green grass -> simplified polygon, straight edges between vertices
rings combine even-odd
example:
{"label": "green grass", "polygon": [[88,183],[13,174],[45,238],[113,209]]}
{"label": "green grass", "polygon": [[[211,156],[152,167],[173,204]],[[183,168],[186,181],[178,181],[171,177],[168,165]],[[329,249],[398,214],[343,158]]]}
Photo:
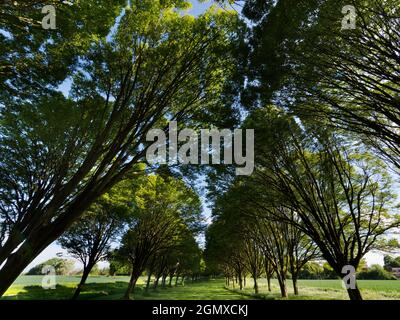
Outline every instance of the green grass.
{"label": "green grass", "polygon": [[[276,299],[280,299],[278,281],[272,280],[272,292],[268,292],[265,278],[259,280],[259,296],[254,296],[252,288],[253,282],[248,277],[246,289],[239,291],[237,287],[225,288],[225,282],[221,279],[195,282],[187,281],[184,286],[180,285],[155,290],[150,289],[147,293],[144,289],[145,278],[141,277],[134,293],[134,298],[138,300],[157,300],[161,299],[172,300],[184,299],[189,300],[213,300]],[[67,299],[71,297],[77,284],[80,280],[79,276],[57,276],[57,288],[53,290],[44,290],[41,286],[42,276],[20,276],[6,293],[3,299]],[[294,296],[291,285],[290,279],[288,283],[289,299],[321,300],[332,299],[339,300],[348,299],[347,293],[342,287],[339,280],[299,280],[300,296]],[[79,299],[100,299],[109,300],[122,298],[126,288],[129,277],[118,277],[90,276]],[[400,299],[400,281],[359,280],[358,284],[365,299]]]}
{"label": "green grass", "polygon": [[[163,288],[151,289],[147,292],[144,288],[145,278],[143,277],[139,279],[133,297],[138,300],[177,300],[181,299],[190,300],[243,300],[252,298],[241,294],[230,291],[224,288],[224,282],[221,280],[200,281],[196,282],[186,281],[185,285],[181,285]],[[3,299],[12,300],[51,299],[67,299],[71,297],[80,277],[67,277],[57,276],[57,282],[58,284],[55,290],[44,290],[41,286],[42,276],[21,276],[4,295]],[[129,277],[89,277],[86,285],[80,296],[80,299],[100,299],[104,300],[121,299],[126,289]]]}
{"label": "green grass", "polygon": [[[343,288],[340,280],[298,280],[299,296],[295,296],[292,287],[291,280],[288,280],[287,284],[289,299],[300,300],[348,300],[348,296],[346,290]],[[400,280],[358,280],[357,282],[364,299],[369,300],[400,300]],[[279,287],[277,280],[271,280],[272,292],[268,292],[267,283],[265,279],[258,280],[259,288],[259,293],[258,298],[267,299],[281,299]],[[241,292],[248,295],[253,295],[253,284],[252,280],[248,280],[247,286],[243,291],[239,291],[237,287],[229,287],[233,292]]]}

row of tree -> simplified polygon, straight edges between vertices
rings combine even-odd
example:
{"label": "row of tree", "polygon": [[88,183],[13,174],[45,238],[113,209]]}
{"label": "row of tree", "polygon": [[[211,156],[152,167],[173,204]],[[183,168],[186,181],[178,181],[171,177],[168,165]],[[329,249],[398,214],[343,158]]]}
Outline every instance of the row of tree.
{"label": "row of tree", "polygon": [[[399,48],[399,8],[395,1],[352,1],[356,16],[356,29],[343,31],[341,9],[348,3],[344,1],[245,1],[232,1],[242,6],[242,15],[252,23],[240,52],[243,56],[241,72],[241,102],[250,112],[242,127],[255,129],[256,145],[256,171],[251,177],[242,178],[214,176],[212,182],[220,185],[211,189],[214,200],[214,221],[208,231],[206,257],[216,267],[224,271],[227,278],[234,276],[241,279],[243,271],[252,274],[257,292],[256,278],[262,273],[269,277],[269,265],[278,278],[282,295],[286,297],[285,281],[287,273],[291,272],[296,293],[297,268],[317,255],[326,260],[337,276],[343,278],[345,269],[350,265],[355,271],[367,252],[397,245],[395,240],[389,240],[392,234],[398,232],[399,216],[395,201],[395,188],[390,178],[398,176],[400,111],[399,96],[400,57]],[[350,299],[363,299],[356,285],[347,289]]]}
{"label": "row of tree", "polygon": [[118,184],[107,193],[98,199],[68,231],[64,233],[58,241],[71,255],[83,264],[82,278],[74,294],[74,300],[78,297],[89,275],[97,263],[102,260],[109,260],[113,266],[117,263],[118,269],[124,268],[131,276],[126,292],[125,297],[129,299],[139,277],[148,269],[148,288],[151,275],[156,275],[156,285],[161,277],[163,285],[167,277],[172,281],[173,277],[196,275],[200,270],[201,253],[195,238],[202,229],[202,223],[200,202],[197,194],[182,181],[165,174],[145,176],[133,181],[128,179]]}

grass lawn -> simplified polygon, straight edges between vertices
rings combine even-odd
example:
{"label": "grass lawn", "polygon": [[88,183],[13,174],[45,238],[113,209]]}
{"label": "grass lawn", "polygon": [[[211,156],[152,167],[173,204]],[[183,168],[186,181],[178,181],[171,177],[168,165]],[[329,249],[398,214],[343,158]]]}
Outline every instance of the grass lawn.
{"label": "grass lawn", "polygon": [[[294,295],[291,281],[288,280],[287,284],[289,299],[308,300],[348,300],[348,296],[346,290],[343,288],[340,280],[298,280],[299,296]],[[369,300],[400,300],[400,280],[358,280],[357,282],[364,299]],[[258,298],[265,299],[281,299],[279,287],[277,280],[272,280],[272,291],[268,293],[267,282],[265,279],[258,279],[259,291]],[[249,278],[248,280],[247,287],[242,291],[243,293],[253,295],[253,281]],[[231,285],[230,289],[234,292],[239,292],[238,288],[233,288]]]}
{"label": "grass lawn", "polygon": [[[246,288],[240,293],[237,287],[226,290],[224,279],[211,280],[195,282],[187,281],[184,286],[179,285],[155,290],[150,289],[147,293],[144,289],[144,277],[139,280],[133,297],[138,300],[156,300],[160,299],[173,300],[183,299],[192,300],[215,300],[274,299],[280,299],[278,284],[276,280],[272,280],[272,293],[268,292],[265,278],[259,280],[260,292],[258,296],[253,296],[252,281],[248,277]],[[57,288],[53,290],[45,290],[41,288],[42,276],[20,276],[6,293],[3,299],[67,299],[71,297],[79,280],[79,276],[57,276]],[[289,299],[348,299],[346,291],[342,288],[339,280],[299,280],[299,287],[300,295],[296,297],[293,293],[290,280],[288,283]],[[80,299],[102,299],[106,300],[121,299],[126,288],[129,277],[118,277],[90,276],[84,290],[80,295]],[[364,299],[400,299],[400,281],[358,280]]]}
{"label": "grass lawn", "polygon": [[[138,300],[177,300],[181,299],[194,300],[240,300],[253,299],[255,298],[230,291],[224,288],[224,281],[219,279],[217,280],[201,281],[195,282],[187,281],[184,286],[181,285],[163,288],[151,289],[147,292],[144,289],[145,278],[143,277],[138,280],[138,284],[134,293],[134,298]],[[57,288],[54,290],[44,290],[41,286],[42,276],[21,276],[17,280],[5,294],[3,299],[25,299],[68,299],[73,295],[74,289],[80,278],[74,277],[57,276]],[[89,277],[84,290],[80,295],[80,299],[100,299],[104,300],[121,299],[126,289],[129,277],[108,277],[100,276],[98,277]]]}

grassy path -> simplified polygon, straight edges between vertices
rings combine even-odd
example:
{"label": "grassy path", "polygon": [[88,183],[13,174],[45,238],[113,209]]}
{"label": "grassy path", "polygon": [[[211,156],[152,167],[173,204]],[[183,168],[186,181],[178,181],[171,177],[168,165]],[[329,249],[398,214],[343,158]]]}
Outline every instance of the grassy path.
{"label": "grassy path", "polygon": [[[269,300],[280,299],[278,281],[272,280],[272,292],[268,292],[265,279],[258,279],[260,296],[254,297],[251,279],[247,279],[247,287],[240,293],[237,287],[228,290],[224,288],[224,279],[211,280],[195,282],[187,281],[185,285],[175,286],[146,291],[144,287],[145,278],[143,276],[139,281],[133,297],[138,300],[178,300],[182,299],[193,300],[242,300],[260,298]],[[73,294],[75,288],[80,279],[78,276],[65,277],[57,276],[58,287],[54,290],[45,290],[40,286],[43,276],[21,276],[6,293],[4,299],[69,299]],[[327,300],[348,300],[347,292],[342,288],[339,280],[299,280],[300,296],[294,296],[290,280],[287,284],[290,299],[312,300],[316,299]],[[127,286],[129,277],[107,277],[101,276],[97,277],[91,276],[79,299],[98,300],[117,300],[122,298]],[[358,284],[365,299],[393,299],[400,300],[400,280],[389,281],[371,280],[360,280]]]}
{"label": "grassy path", "polygon": [[[144,279],[140,279],[139,284],[135,290],[134,297],[137,300],[177,300],[181,299],[190,300],[241,300],[252,299],[252,296],[247,296],[225,289],[223,280],[213,280],[194,282],[187,281],[184,286],[180,285],[170,287],[146,290],[144,288]],[[72,277],[61,277],[58,280],[62,283],[54,290],[45,290],[40,287],[41,277],[36,279],[32,279],[29,286],[26,279],[21,279],[14,284],[6,293],[4,299],[24,299],[67,299],[72,296],[78,278]],[[108,300],[121,299],[126,289],[127,285],[128,277],[98,277],[91,277],[80,297],[82,299]]]}

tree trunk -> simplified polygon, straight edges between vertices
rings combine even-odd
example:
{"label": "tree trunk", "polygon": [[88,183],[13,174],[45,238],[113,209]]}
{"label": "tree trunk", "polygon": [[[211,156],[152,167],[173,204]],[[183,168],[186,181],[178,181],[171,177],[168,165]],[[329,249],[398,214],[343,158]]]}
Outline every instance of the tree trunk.
{"label": "tree trunk", "polygon": [[170,275],[169,280],[169,287],[173,286],[172,285],[172,283],[173,275]]}
{"label": "tree trunk", "polygon": [[[0,270],[0,297],[3,295],[16,279],[23,271],[44,249],[61,236],[64,231],[68,228],[100,194],[92,193],[88,195],[82,195],[76,199],[74,203],[70,205],[67,211],[63,215],[50,225],[37,222],[31,226],[29,234],[18,249],[13,248],[14,253],[8,254],[4,264]],[[57,207],[48,210],[42,214],[45,215],[59,208]],[[5,256],[5,251],[3,251],[1,255]]]}
{"label": "tree trunk", "polygon": [[156,274],[156,276],[153,287],[155,290],[158,286],[159,280],[161,276],[159,273],[157,276]]}
{"label": "tree trunk", "polygon": [[355,289],[347,289],[347,290],[350,300],[360,301],[363,300],[361,293],[357,285]]}
{"label": "tree trunk", "polygon": [[244,287],[246,287],[246,276],[244,276],[243,283]]}
{"label": "tree trunk", "polygon": [[279,275],[276,277],[278,278],[278,282],[280,287],[281,295],[284,299],[285,298],[288,296],[287,293],[286,283],[286,279]]}
{"label": "tree trunk", "polygon": [[242,276],[239,272],[239,289],[242,290],[243,288]]}
{"label": "tree trunk", "polygon": [[176,277],[175,282],[175,286],[179,285],[178,284],[179,274],[177,274]]}
{"label": "tree trunk", "polygon": [[295,295],[298,295],[299,294],[297,282],[297,276],[295,277],[296,276],[292,276],[292,280],[294,292]]}
{"label": "tree trunk", "polygon": [[151,271],[149,271],[146,283],[146,287],[145,289],[147,292],[150,286],[151,276],[151,273],[152,275]]}
{"label": "tree trunk", "polygon": [[254,284],[254,290],[255,294],[258,294],[259,292],[257,280],[257,276],[253,276]]}
{"label": "tree trunk", "polygon": [[130,281],[129,282],[128,287],[125,293],[124,298],[124,299],[129,300],[131,299],[131,294],[135,287],[136,283],[138,279],[137,272],[135,272],[133,271],[131,275]]}
{"label": "tree trunk", "polygon": [[72,300],[76,300],[78,297],[88,277],[91,270],[92,270],[93,266],[91,266],[83,269],[83,272],[81,280],[76,289],[73,296],[72,295]]}
{"label": "tree trunk", "polygon": [[267,275],[267,277],[268,291],[271,292],[272,291],[271,288],[271,277],[268,273]]}
{"label": "tree trunk", "polygon": [[43,249],[38,249],[34,246],[29,244],[29,240],[26,240],[17,251],[10,255],[9,256],[0,271],[0,297],[4,294],[16,279],[23,271]]}

